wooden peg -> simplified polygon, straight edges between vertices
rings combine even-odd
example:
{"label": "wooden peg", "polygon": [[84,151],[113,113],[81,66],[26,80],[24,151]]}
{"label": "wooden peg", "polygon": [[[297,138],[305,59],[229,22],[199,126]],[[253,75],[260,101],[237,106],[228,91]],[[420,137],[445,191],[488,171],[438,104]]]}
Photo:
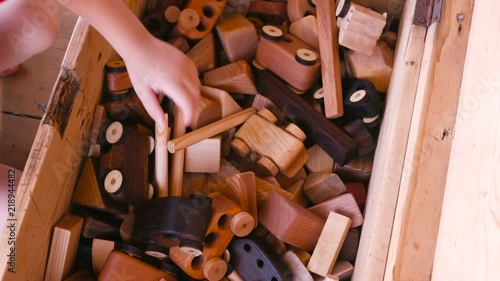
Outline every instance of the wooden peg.
{"label": "wooden peg", "polygon": [[308,197],[314,204],[318,204],[325,201],[330,199],[346,191],[346,187],[338,175],[331,173],[310,173],[307,178],[306,182],[304,186],[304,191]]}
{"label": "wooden peg", "polygon": [[225,181],[231,189],[235,195],[237,199],[236,203],[241,206],[241,208],[251,215],[254,219],[255,224],[254,229],[257,225],[258,221],[257,197],[256,193],[255,174],[252,172],[244,172],[246,173],[241,173],[228,178]]}
{"label": "wooden peg", "polygon": [[343,126],[344,130],[351,136],[356,143],[358,147],[358,155],[365,155],[370,153],[374,151],[376,147],[375,141],[365,125],[361,119],[356,119],[349,122]]}
{"label": "wooden peg", "polygon": [[303,207],[287,199],[276,192],[272,192],[263,204],[260,211],[259,218],[259,222],[263,224],[269,231],[279,239],[286,243],[308,251],[312,251],[316,244],[324,224],[324,220],[308,211]]}
{"label": "wooden peg", "polygon": [[306,150],[309,154],[309,158],[305,165],[309,172],[324,173],[332,173],[334,166],[334,162],[332,158],[319,146],[316,144]]}
{"label": "wooden peg", "polygon": [[244,280],[234,268],[231,264],[228,263],[227,265],[227,269],[226,278],[230,281],[244,281]]}
{"label": "wooden peg", "polygon": [[282,258],[286,265],[287,265],[291,272],[292,280],[301,281],[313,281],[313,279],[310,273],[302,262],[293,251],[286,251],[282,256]]}
{"label": "wooden peg", "polygon": [[73,270],[77,252],[79,240],[83,222],[83,218],[70,214],[66,214],[62,220],[58,222],[54,230],[46,268],[44,280],[48,281],[55,280],[61,280],[70,276]]}
{"label": "wooden peg", "polygon": [[347,66],[347,71],[350,77],[371,81],[379,92],[387,93],[390,79],[392,72],[392,67],[394,59],[394,52],[384,41],[378,41],[371,55],[366,55],[362,53],[351,50],[348,50],[345,55]]}
{"label": "wooden peg", "polygon": [[[183,149],[172,154],[171,159],[171,168],[170,181],[169,196],[181,196],[183,192],[183,179],[185,159],[185,150]],[[183,120],[183,115],[179,107],[175,105],[173,110],[174,112],[174,119],[173,138],[177,138],[183,136],[186,132],[186,127]],[[190,195],[192,193],[188,193],[186,197]]]}
{"label": "wooden peg", "polygon": [[252,107],[246,109],[231,115],[227,117],[200,128],[192,131],[191,132],[180,137],[174,139],[168,142],[168,149],[170,153],[174,153],[178,150],[183,149],[200,141],[214,136],[243,123],[252,115],[256,113],[256,110]]}
{"label": "wooden peg", "polygon": [[331,156],[339,165],[343,165],[351,160],[357,154],[355,145],[350,137],[342,130],[335,125],[300,97],[299,97],[277,77],[268,71],[263,71],[259,73],[259,88],[262,89],[264,95],[268,98],[278,107],[283,109],[283,111],[291,121],[299,126],[305,133],[310,138]]}
{"label": "wooden peg", "polygon": [[108,240],[98,239],[93,239],[92,244],[92,267],[95,274],[97,277],[101,273],[105,265],[106,261],[108,257],[111,252],[115,247],[116,242]]}
{"label": "wooden peg", "polygon": [[221,150],[221,134],[201,141],[197,143],[187,147],[185,150],[185,156],[184,171],[187,173],[214,173],[218,172],[220,168]]}
{"label": "wooden peg", "polygon": [[372,153],[362,156],[358,156],[356,157],[348,163],[342,166],[336,163],[335,165],[334,172],[344,181],[362,182],[366,182],[369,180],[372,170],[374,153]]}
{"label": "wooden peg", "polygon": [[194,130],[207,125],[221,119],[222,117],[221,107],[216,103],[202,96],[199,105],[198,112],[197,110],[198,115],[192,120],[191,127]]}
{"label": "wooden peg", "polygon": [[351,225],[351,229],[362,225],[363,221],[363,216],[357,203],[352,194],[348,193],[344,193],[335,197],[324,202],[313,206],[307,209],[322,218],[326,220],[330,212],[334,212],[350,218],[352,222]]}
{"label": "wooden peg", "polygon": [[303,41],[310,46],[315,50],[318,51],[320,50],[319,46],[318,29],[318,25],[317,18],[313,15],[308,15],[298,20],[293,22],[290,26],[290,33],[294,36],[298,38]]}
{"label": "wooden peg", "polygon": [[177,35],[181,34],[192,40],[198,40],[209,34],[218,20],[220,15],[224,8],[227,1],[225,0],[216,1],[210,0],[192,0],[187,3],[185,8],[180,15],[179,21],[172,31],[172,35]]}
{"label": "wooden peg", "polygon": [[253,75],[250,67],[246,61],[241,60],[223,66],[210,71],[206,72],[203,79],[204,85],[213,87],[217,88],[233,93],[237,93],[254,95],[257,94],[253,79]]}
{"label": "wooden peg", "polygon": [[227,263],[219,257],[212,257],[204,264],[203,269],[203,273],[206,279],[210,281],[218,281],[222,279],[225,275],[227,271]]}
{"label": "wooden peg", "polygon": [[254,25],[242,15],[238,14],[230,16],[219,22],[216,26],[216,30],[225,52],[230,63],[242,60],[248,61],[254,57],[258,43],[258,37]]}
{"label": "wooden peg", "polygon": [[340,45],[355,51],[368,55],[372,55],[374,48],[386,25],[386,18],[384,15],[362,6],[351,2],[351,1],[342,0],[337,2],[336,14],[338,17],[337,23],[339,30],[338,41]]}
{"label": "wooden peg", "polygon": [[335,15],[335,9],[333,1],[318,1],[317,12],[319,46],[321,57],[321,65],[322,81],[324,93],[324,100],[325,116],[328,118],[336,118],[341,117],[344,113],[342,98],[342,92],[340,62],[339,52],[338,33]]}
{"label": "wooden peg", "polygon": [[249,6],[247,14],[247,18],[252,18],[260,20],[262,24],[279,26],[284,22],[288,20],[287,9],[287,2],[269,1],[265,1],[257,0],[251,2]]}
{"label": "wooden peg", "polygon": [[354,268],[352,264],[347,261],[342,260],[338,260],[332,270],[331,275],[336,277],[340,280],[347,280],[351,277],[354,270]]}
{"label": "wooden peg", "polygon": [[354,263],[356,259],[359,246],[360,240],[361,231],[359,227],[357,228],[351,228],[348,232],[341,249],[339,254],[339,258],[348,261],[352,263]]}
{"label": "wooden peg", "polygon": [[69,278],[64,279],[64,281],[96,281],[95,277],[90,273],[86,270],[80,270],[68,277]]}
{"label": "wooden peg", "polygon": [[98,182],[97,175],[98,172],[97,165],[98,160],[89,156],[85,162],[84,166],[77,183],[72,198],[72,203],[90,208],[112,213],[117,214],[126,214],[127,207],[110,199],[100,187]]}
{"label": "wooden peg", "polygon": [[312,0],[289,0],[287,4],[287,12],[290,22],[294,22],[306,16],[307,15],[316,15],[316,1]]}
{"label": "wooden peg", "polygon": [[110,122],[107,118],[106,108],[103,105],[99,104],[95,107],[94,113],[91,131],[90,133],[89,140],[91,144],[101,144],[104,140],[104,134],[105,130],[109,124]]}
{"label": "wooden peg", "polygon": [[164,197],[168,196],[168,156],[167,143],[169,139],[170,133],[170,129],[168,126],[168,114],[165,114],[165,124],[163,129],[157,126],[155,128],[155,164],[154,179],[154,183],[158,191],[158,197]]}
{"label": "wooden peg", "polygon": [[321,61],[317,52],[304,42],[290,34],[285,34],[276,27],[267,25],[262,28],[262,36],[259,42],[256,55],[256,60],[263,68],[268,69],[287,82],[290,86],[299,91],[305,91],[309,89],[316,83],[320,76],[320,71]]}
{"label": "wooden peg", "polygon": [[215,54],[214,37],[212,33],[208,33],[205,37],[189,50],[186,54],[193,62],[196,66],[200,74],[214,69],[216,65],[215,60]]}
{"label": "wooden peg", "polygon": [[330,273],[338,257],[341,248],[351,224],[351,220],[347,217],[338,214],[334,212],[330,212],[317,244],[311,257],[311,259],[307,267],[308,270],[321,276],[325,276]]}
{"label": "wooden peg", "polygon": [[189,45],[186,39],[182,36],[176,36],[178,37],[174,37],[168,40],[168,44],[169,43],[184,53],[187,53],[190,49]]}
{"label": "wooden peg", "polygon": [[116,60],[107,62],[105,67],[106,75],[106,82],[107,82],[106,86],[107,91],[111,93],[122,94],[127,92],[134,87],[133,86],[130,80],[125,64],[124,60]]}

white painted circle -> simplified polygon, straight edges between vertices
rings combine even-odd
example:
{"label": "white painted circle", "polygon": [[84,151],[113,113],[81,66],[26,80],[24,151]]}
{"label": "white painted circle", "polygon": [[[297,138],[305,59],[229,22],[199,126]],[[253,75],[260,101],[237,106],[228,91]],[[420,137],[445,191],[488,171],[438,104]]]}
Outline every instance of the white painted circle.
{"label": "white painted circle", "polygon": [[156,251],[145,251],[144,253],[149,256],[154,257],[160,259],[168,258],[166,257],[168,256],[164,253]]}
{"label": "white painted circle", "polygon": [[151,200],[153,198],[154,192],[154,188],[152,184],[150,183],[148,183],[148,200]]}
{"label": "white painted circle", "polygon": [[319,99],[323,99],[324,97],[324,90],[325,89],[321,88],[317,90],[316,90],[314,94],[313,95],[314,99],[319,100]]}
{"label": "white painted circle", "polygon": [[380,115],[376,115],[376,116],[368,118],[366,117],[361,120],[366,124],[369,124],[373,122],[380,117],[378,116]]}
{"label": "white painted circle", "polygon": [[153,137],[152,136],[148,136],[150,148],[149,146],[149,154],[150,154],[154,151],[155,145],[155,141]]}
{"label": "white painted circle", "polygon": [[202,253],[203,252],[198,249],[197,249],[190,247],[181,247],[183,246],[179,247],[180,250],[185,253],[196,256],[200,256]]}
{"label": "white painted circle", "polygon": [[296,51],[296,55],[301,59],[305,61],[311,62],[315,62],[317,59],[317,55],[311,50],[305,48],[301,48]]}
{"label": "white painted circle", "polygon": [[113,144],[119,141],[121,138],[123,134],[124,129],[122,124],[120,122],[116,121],[109,125],[106,131],[106,140],[111,144]]}
{"label": "white painted circle", "polygon": [[336,12],[336,16],[339,16],[342,11],[344,6],[345,6],[345,0],[337,0]]}
{"label": "white painted circle", "polygon": [[105,190],[109,193],[114,193],[118,191],[120,189],[123,182],[123,177],[121,172],[117,170],[113,170],[107,174],[104,183]]}
{"label": "white painted circle", "polygon": [[353,103],[355,103],[361,101],[366,95],[366,91],[363,89],[362,89],[355,92],[350,96],[349,100]]}
{"label": "white painted circle", "polygon": [[279,39],[283,34],[283,32],[280,28],[270,25],[266,25],[262,27],[262,31],[267,35],[271,37]]}

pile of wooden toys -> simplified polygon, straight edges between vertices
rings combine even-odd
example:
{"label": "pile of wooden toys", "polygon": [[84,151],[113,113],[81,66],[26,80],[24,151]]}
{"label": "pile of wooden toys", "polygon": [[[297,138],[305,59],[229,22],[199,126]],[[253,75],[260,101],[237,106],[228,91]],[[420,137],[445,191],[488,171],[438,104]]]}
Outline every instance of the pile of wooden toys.
{"label": "pile of wooden toys", "polygon": [[189,0],[152,0],[143,22],[153,35],[169,42],[187,54],[198,68],[202,82],[200,112],[189,128],[185,127],[178,108],[167,99],[161,101],[169,122],[167,128],[157,128],[134,92],[123,61],[111,61],[106,64],[106,86],[103,102],[96,107],[90,139],[90,151],[79,178],[72,199],[74,213],[66,216],[55,228],[47,268],[45,280],[228,280],[348,280],[352,272],[359,241],[363,210],[385,95],[391,72],[396,33],[389,31],[390,17],[348,1],[297,0],[279,1]]}

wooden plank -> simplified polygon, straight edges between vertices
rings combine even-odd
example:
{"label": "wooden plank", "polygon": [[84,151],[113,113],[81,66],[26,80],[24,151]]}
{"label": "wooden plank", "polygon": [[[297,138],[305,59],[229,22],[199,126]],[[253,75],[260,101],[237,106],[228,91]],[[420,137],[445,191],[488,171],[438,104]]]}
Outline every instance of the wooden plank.
{"label": "wooden plank", "polygon": [[[93,111],[100,98],[102,90],[104,63],[117,58],[116,53],[100,34],[80,19],[76,27],[58,79],[57,84],[52,94],[48,109],[49,114],[44,118],[38,131],[23,174],[17,196],[18,211],[17,213],[16,264],[29,266],[17,266],[15,275],[8,272],[7,256],[11,250],[2,244],[0,251],[0,280],[41,280],[44,274],[51,233],[54,226],[69,209],[71,197],[83,159],[87,154],[89,146],[88,140],[92,121]],[[137,1],[127,0],[126,3],[138,14],[145,9],[146,1]],[[0,241],[5,241],[7,233],[5,228],[0,235]]]}
{"label": "wooden plank", "polygon": [[[500,102],[500,73],[498,69],[500,58],[497,47],[500,41],[500,19],[496,14],[500,6],[499,1],[475,1],[469,38],[454,134],[444,196],[432,275],[433,280],[496,280],[500,274],[499,263],[500,265],[500,179],[499,175],[500,167],[500,145],[500,113],[498,109]],[[467,13],[465,17],[471,17]]]}
{"label": "wooden plank", "polygon": [[398,45],[396,51],[392,75],[387,96],[386,109],[380,131],[377,150],[374,161],[373,170],[370,180],[368,199],[365,210],[365,219],[355,268],[353,274],[352,281],[363,280],[382,280],[384,273],[393,221],[404,160],[404,153],[406,149],[411,118],[414,105],[422,59],[426,28],[412,25],[412,17],[416,0],[407,0],[404,12],[401,19]]}
{"label": "wooden plank", "polygon": [[0,163],[5,164],[18,169],[23,170],[32,146],[35,135],[40,124],[40,120],[8,114],[2,114],[1,120],[0,145]]}
{"label": "wooden plank", "polygon": [[[470,25],[474,0],[466,1],[444,1],[440,22],[431,26],[427,31],[422,69],[419,83],[401,181],[396,217],[390,244],[390,253],[386,270],[386,280],[429,280],[431,275],[443,196],[454,128]],[[456,16],[460,14],[465,17],[461,20]],[[450,67],[454,70],[451,74]]]}

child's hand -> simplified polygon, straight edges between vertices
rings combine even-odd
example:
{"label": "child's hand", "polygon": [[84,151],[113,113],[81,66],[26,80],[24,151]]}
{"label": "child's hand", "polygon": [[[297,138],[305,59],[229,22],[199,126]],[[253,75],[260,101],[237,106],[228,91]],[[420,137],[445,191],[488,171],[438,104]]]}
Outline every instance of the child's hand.
{"label": "child's hand", "polygon": [[158,126],[163,127],[165,120],[163,111],[155,94],[164,94],[170,98],[182,111],[186,125],[189,125],[197,109],[200,98],[200,81],[198,77],[198,72],[196,67],[188,57],[176,48],[155,38],[151,37],[149,41],[144,43],[141,48],[136,48],[131,52],[127,52],[129,57],[122,57],[125,61],[130,78],[138,96],[141,100],[149,114],[157,124]]}

